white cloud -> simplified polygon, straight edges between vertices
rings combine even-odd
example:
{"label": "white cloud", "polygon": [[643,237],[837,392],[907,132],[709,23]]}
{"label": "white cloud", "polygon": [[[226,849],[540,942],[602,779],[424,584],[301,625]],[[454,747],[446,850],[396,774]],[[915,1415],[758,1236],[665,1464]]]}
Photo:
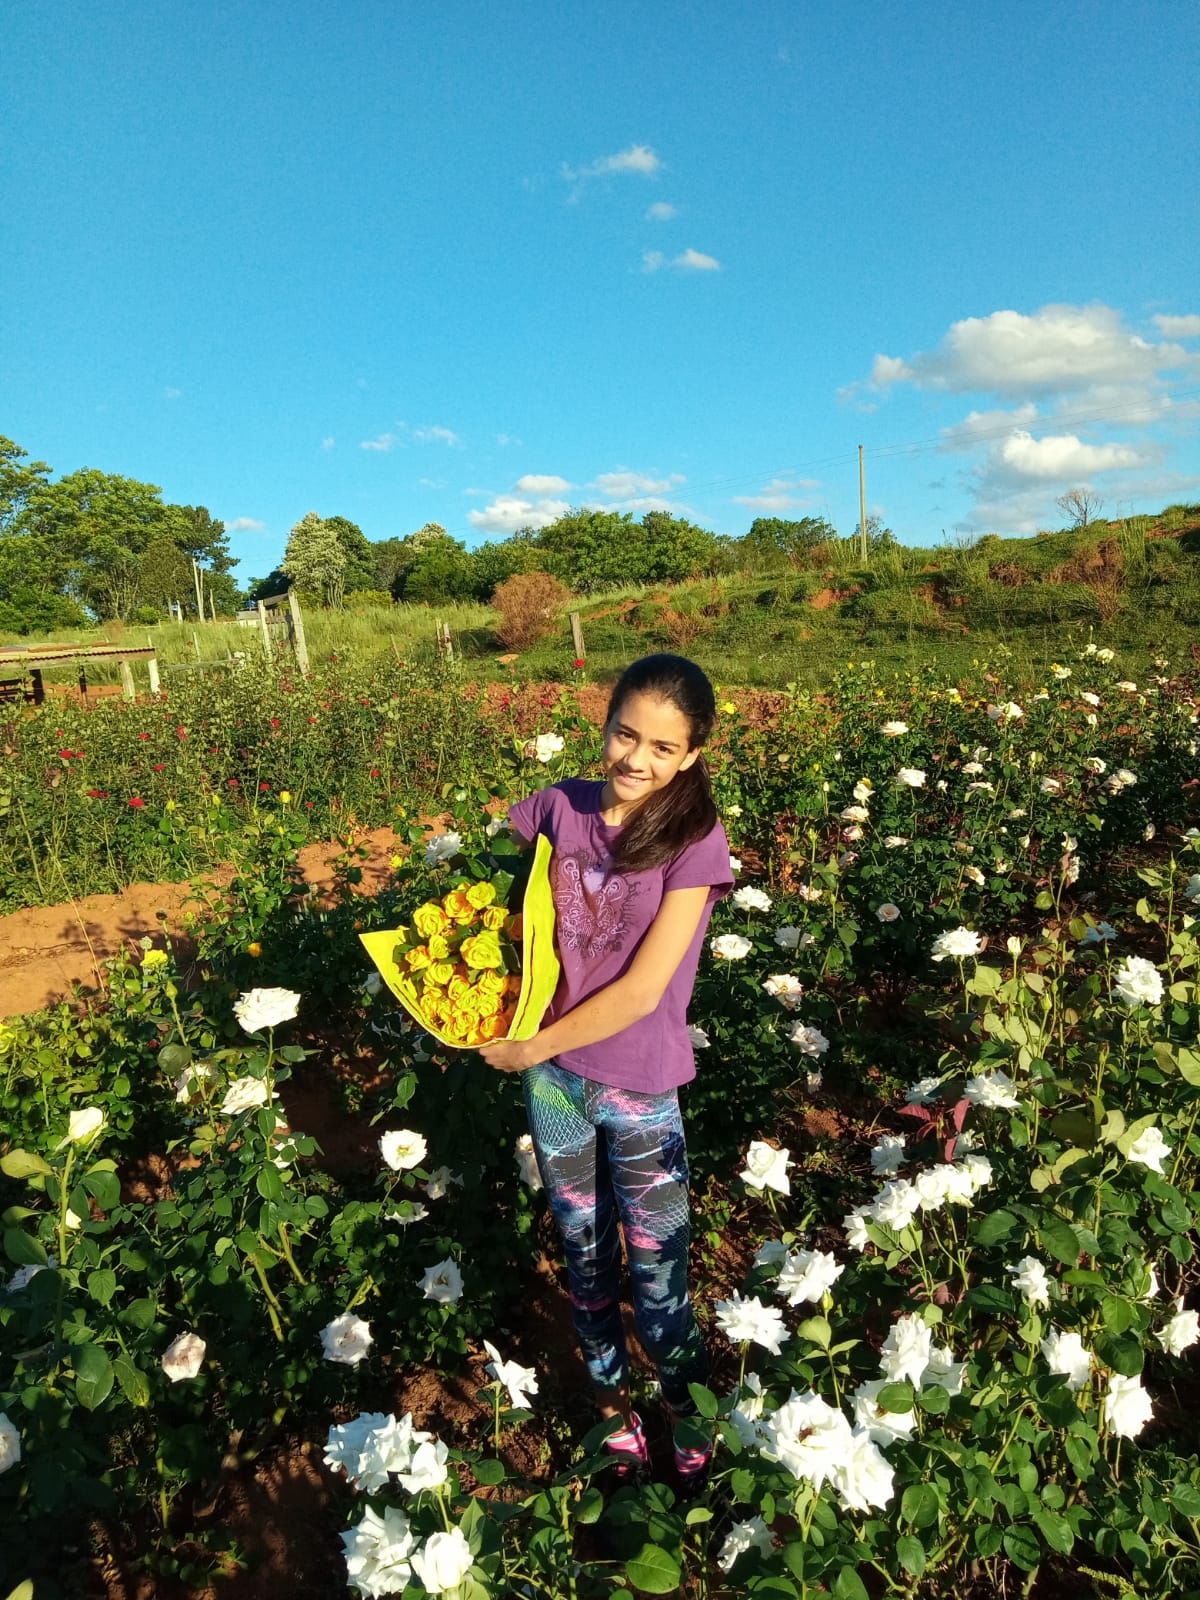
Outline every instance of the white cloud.
{"label": "white cloud", "polygon": [[1024,429],[1017,429],[993,449],[988,469],[993,477],[1008,476],[1014,479],[1066,482],[1100,473],[1143,465],[1147,458],[1133,447],[1116,443],[1089,446],[1074,435],[1048,435],[1036,439]]}
{"label": "white cloud", "polygon": [[815,489],[820,487],[819,480],[796,480],[776,477],[754,496],[732,496],[732,503],[763,512],[779,512],[800,507],[812,501],[796,493],[802,489]]}
{"label": "white cloud", "polygon": [[375,439],[361,441],[360,448],[364,450],[387,453],[393,451],[398,442],[397,436],[390,432],[379,435]]}
{"label": "white cloud", "polygon": [[482,510],[468,512],[468,519],[473,527],[481,531],[503,534],[511,534],[524,527],[542,528],[556,521],[570,509],[568,502],[550,498],[533,500],[511,494],[499,495]]}
{"label": "white cloud", "polygon": [[969,450],[1035,421],[1039,416],[1037,404],[1030,402],[1013,409],[973,410],[961,422],[942,429],[939,449],[949,452]]}
{"label": "white cloud", "polygon": [[637,473],[622,467],[613,472],[599,475],[589,487],[598,491],[607,499],[626,500],[649,496],[659,497],[687,480],[681,474],[672,474],[664,478],[656,478]]}
{"label": "white cloud", "polygon": [[516,493],[523,495],[547,495],[561,493],[572,488],[572,484],[563,478],[553,475],[528,474],[521,477],[514,486]]}
{"label": "white cloud", "polygon": [[227,532],[258,532],[265,531],[266,523],[260,520],[243,516],[226,523]]}
{"label": "white cloud", "polygon": [[335,438],[332,436],[324,436],[321,441],[321,447],[322,451],[327,452],[332,451],[335,446]]}
{"label": "white cloud", "polygon": [[645,214],[646,220],[657,221],[668,221],[674,219],[678,214],[677,207],[667,202],[659,201],[650,205]]}
{"label": "white cloud", "polygon": [[1156,315],[1153,319],[1160,332],[1167,338],[1187,338],[1200,337],[1200,315],[1190,314],[1181,316],[1163,315]]}
{"label": "white cloud", "polygon": [[575,183],[588,179],[607,176],[634,174],[650,177],[655,176],[662,168],[661,160],[652,148],[643,144],[634,144],[627,149],[612,155],[601,157],[582,167],[576,169],[564,162],[561,170],[564,178]]}
{"label": "white cloud", "polygon": [[430,442],[443,443],[449,446],[457,446],[462,443],[461,438],[453,431],[438,424],[414,428],[412,437],[419,442]]}
{"label": "white cloud", "polygon": [[659,251],[643,252],[642,269],[645,273],[653,273],[666,269],[688,272],[712,272],[721,270],[721,264],[716,258],[689,247],[678,255],[669,258]]}
{"label": "white cloud", "polygon": [[1119,311],[1107,306],[1047,305],[1031,315],[1003,309],[981,318],[968,318],[952,324],[936,351],[918,353],[907,359],[876,355],[869,384],[878,389],[899,382],[911,382],[920,388],[1026,396],[1032,393],[1058,394],[1082,390],[1099,383],[1137,383],[1154,379],[1164,371],[1192,364],[1194,359],[1180,345],[1151,342],[1128,329]]}

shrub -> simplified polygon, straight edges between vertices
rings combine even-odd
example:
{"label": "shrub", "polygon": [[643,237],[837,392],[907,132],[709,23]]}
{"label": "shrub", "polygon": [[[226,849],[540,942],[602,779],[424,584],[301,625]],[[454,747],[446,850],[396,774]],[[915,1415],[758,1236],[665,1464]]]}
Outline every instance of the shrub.
{"label": "shrub", "polygon": [[570,598],[570,591],[554,577],[541,572],[514,575],[499,586],[493,595],[492,604],[501,616],[495,632],[501,644],[510,649],[525,649],[552,631],[556,615]]}

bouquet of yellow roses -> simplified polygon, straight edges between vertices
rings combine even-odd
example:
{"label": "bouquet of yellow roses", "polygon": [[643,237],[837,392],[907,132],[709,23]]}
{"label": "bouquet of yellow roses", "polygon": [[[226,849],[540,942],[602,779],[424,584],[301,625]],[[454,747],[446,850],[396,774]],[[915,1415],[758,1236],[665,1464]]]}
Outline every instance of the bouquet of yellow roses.
{"label": "bouquet of yellow roses", "polygon": [[535,1034],[559,980],[559,962],[554,946],[554,911],[549,879],[550,842],[539,836],[523,897],[519,902],[517,878],[505,869],[479,878],[460,877],[440,900],[429,900],[414,910],[409,926],[359,936],[393,994],[421,1026],[444,1044],[466,1048],[508,1037],[521,1039]]}

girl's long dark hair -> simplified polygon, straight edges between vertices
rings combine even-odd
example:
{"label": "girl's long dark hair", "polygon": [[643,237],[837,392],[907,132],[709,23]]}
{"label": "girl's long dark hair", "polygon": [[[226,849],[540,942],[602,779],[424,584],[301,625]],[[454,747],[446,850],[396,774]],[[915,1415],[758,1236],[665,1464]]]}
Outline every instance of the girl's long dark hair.
{"label": "girl's long dark hair", "polygon": [[[625,872],[645,870],[668,864],[689,845],[707,836],[718,820],[707,767],[702,753],[688,769],[680,770],[665,788],[649,796],[634,812],[620,834],[613,853],[614,869]],[[637,691],[673,704],[689,725],[689,751],[704,746],[716,722],[716,702],[711,682],[695,663],[679,655],[660,653],[643,657],[627,668],[613,689],[606,719],[610,724],[619,714],[627,696]]]}

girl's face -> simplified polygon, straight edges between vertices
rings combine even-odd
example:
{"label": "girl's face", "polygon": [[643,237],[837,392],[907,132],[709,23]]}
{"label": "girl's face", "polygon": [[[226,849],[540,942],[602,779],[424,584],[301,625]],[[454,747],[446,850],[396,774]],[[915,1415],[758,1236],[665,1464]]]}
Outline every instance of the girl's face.
{"label": "girl's face", "polygon": [[640,691],[630,691],[604,728],[603,766],[607,780],[601,803],[606,811],[617,811],[623,818],[653,793],[666,787],[679,772],[692,766],[700,754],[699,748],[690,748],[691,723],[672,702]]}

